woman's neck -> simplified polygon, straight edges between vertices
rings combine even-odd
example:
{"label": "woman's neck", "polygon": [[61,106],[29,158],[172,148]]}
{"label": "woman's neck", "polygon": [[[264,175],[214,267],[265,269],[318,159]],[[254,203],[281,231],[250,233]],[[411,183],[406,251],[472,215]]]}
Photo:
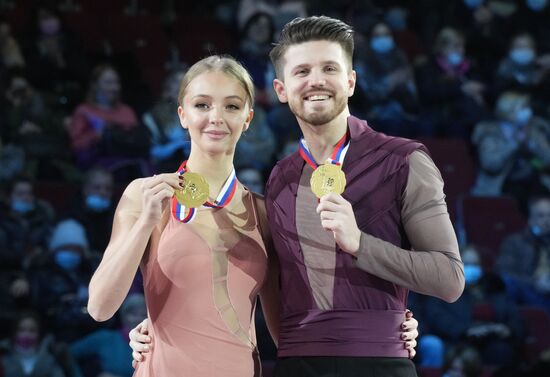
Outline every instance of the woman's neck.
{"label": "woman's neck", "polygon": [[210,190],[210,197],[216,198],[220,192],[227,179],[231,173],[233,168],[233,153],[229,154],[221,154],[211,155],[193,151],[193,148],[187,161],[187,167],[190,172],[197,173],[203,176],[208,182]]}

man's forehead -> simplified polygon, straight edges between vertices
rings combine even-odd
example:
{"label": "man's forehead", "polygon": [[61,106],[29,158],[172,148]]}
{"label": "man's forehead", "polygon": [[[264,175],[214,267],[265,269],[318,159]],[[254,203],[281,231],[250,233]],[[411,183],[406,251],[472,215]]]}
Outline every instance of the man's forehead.
{"label": "man's forehead", "polygon": [[324,40],[317,41],[312,41],[291,45],[284,54],[285,61],[293,66],[305,64],[316,64],[327,61],[335,61],[341,64],[345,63],[344,51],[340,45],[336,42]]}

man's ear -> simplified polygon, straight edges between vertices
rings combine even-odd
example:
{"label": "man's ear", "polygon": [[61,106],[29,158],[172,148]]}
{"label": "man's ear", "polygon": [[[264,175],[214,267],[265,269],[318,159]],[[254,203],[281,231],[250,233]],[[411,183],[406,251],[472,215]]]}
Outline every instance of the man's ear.
{"label": "man's ear", "polygon": [[287,103],[288,99],[286,94],[286,90],[284,82],[278,79],[274,79],[273,82],[273,87],[276,93],[278,98],[281,103]]}
{"label": "man's ear", "polygon": [[351,71],[348,75],[348,97],[351,97],[354,93],[355,88],[356,84],[356,71],[352,70]]}

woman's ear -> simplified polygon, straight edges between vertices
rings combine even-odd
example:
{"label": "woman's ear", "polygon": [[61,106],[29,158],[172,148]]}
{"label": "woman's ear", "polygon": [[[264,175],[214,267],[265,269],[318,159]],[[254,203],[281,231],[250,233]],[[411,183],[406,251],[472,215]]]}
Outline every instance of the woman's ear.
{"label": "woman's ear", "polygon": [[250,109],[244,125],[243,132],[247,131],[247,130],[249,127],[254,115],[254,110],[252,109]]}
{"label": "woman's ear", "polygon": [[178,115],[180,122],[181,126],[185,129],[187,129],[187,127],[185,123],[185,114],[184,110],[182,106],[178,106],[177,112],[178,110]]}

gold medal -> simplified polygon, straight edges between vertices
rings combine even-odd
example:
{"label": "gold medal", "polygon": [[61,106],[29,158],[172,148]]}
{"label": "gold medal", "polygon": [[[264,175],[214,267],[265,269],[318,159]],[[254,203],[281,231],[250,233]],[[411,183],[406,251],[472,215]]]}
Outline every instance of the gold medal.
{"label": "gold medal", "polygon": [[179,203],[187,208],[198,208],[207,201],[209,193],[209,187],[208,183],[204,177],[197,173],[185,172],[182,179],[183,187],[180,189],[175,191],[175,197]]}
{"label": "gold medal", "polygon": [[311,189],[315,195],[319,198],[329,193],[343,194],[346,183],[346,178],[344,173],[339,165],[331,164],[324,164],[318,166],[314,171],[311,177],[310,182]]}

